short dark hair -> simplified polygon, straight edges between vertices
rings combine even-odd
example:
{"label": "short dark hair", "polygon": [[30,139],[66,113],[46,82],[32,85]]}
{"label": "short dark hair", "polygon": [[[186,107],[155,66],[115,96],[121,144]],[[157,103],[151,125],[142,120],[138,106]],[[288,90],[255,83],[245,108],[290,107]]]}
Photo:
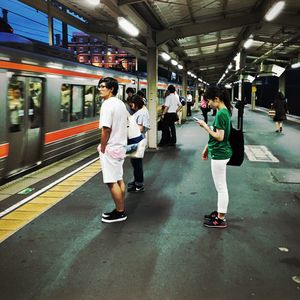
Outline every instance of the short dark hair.
{"label": "short dark hair", "polygon": [[137,90],[137,95],[141,96],[141,97],[145,98],[145,95],[143,91],[139,90],[138,92]]}
{"label": "short dark hair", "polygon": [[167,89],[170,93],[175,93],[176,89],[175,89],[174,85],[169,85]]}
{"label": "short dark hair", "polygon": [[115,96],[117,95],[118,91],[118,81],[115,79],[111,77],[106,77],[101,79],[100,79],[98,83],[98,88],[99,88],[101,83],[105,83],[105,85],[107,88],[112,90],[112,94]]}
{"label": "short dark hair", "polygon": [[232,107],[231,103],[230,98],[227,91],[224,87],[212,86],[208,87],[208,88],[204,94],[204,98],[208,101],[209,100],[215,100],[216,96],[217,97],[225,104],[231,115],[232,111]]}
{"label": "short dark hair", "polygon": [[132,87],[128,87],[126,90],[126,94],[130,93],[134,94],[135,92],[135,91]]}
{"label": "short dark hair", "polygon": [[143,99],[140,95],[136,94],[135,94],[131,97],[130,98],[129,103],[134,103],[136,106],[138,111],[140,109],[144,106],[144,102]]}

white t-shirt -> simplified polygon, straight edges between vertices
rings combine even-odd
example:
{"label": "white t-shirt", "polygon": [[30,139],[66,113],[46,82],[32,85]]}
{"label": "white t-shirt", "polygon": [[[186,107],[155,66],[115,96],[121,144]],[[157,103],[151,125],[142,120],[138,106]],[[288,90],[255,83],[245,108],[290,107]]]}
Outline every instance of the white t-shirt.
{"label": "white t-shirt", "polygon": [[193,95],[189,94],[187,96],[187,102],[192,102],[192,96]]}
{"label": "white t-shirt", "polygon": [[150,118],[148,110],[144,105],[144,107],[140,109],[133,114],[133,118],[134,117],[136,122],[138,125],[142,125],[144,128],[143,134],[145,134],[150,128]]}
{"label": "white t-shirt", "polygon": [[114,158],[120,158],[125,157],[126,152],[127,138],[127,115],[128,113],[125,105],[122,101],[115,97],[112,97],[103,101],[100,112],[99,128],[106,127],[111,128],[111,132],[106,148],[105,152]]}
{"label": "white t-shirt", "polygon": [[164,105],[168,107],[167,113],[175,113],[178,107],[180,107],[183,105],[180,103],[179,96],[177,94],[171,93],[166,97]]}

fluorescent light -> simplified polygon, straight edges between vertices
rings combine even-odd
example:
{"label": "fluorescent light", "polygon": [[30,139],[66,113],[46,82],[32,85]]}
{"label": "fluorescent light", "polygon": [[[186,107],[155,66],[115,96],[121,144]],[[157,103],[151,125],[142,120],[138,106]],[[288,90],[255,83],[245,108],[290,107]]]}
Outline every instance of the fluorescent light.
{"label": "fluorescent light", "polygon": [[268,11],[265,16],[265,18],[267,21],[271,21],[277,17],[284,7],[285,5],[285,1],[279,1],[273,5],[272,6]]}
{"label": "fluorescent light", "polygon": [[182,70],[183,68],[183,66],[179,64],[178,63],[178,67],[177,65],[178,69]]}
{"label": "fluorescent light", "polygon": [[170,60],[171,56],[170,58],[170,55],[165,52],[163,52],[160,54],[162,58],[166,61]]}
{"label": "fluorescent light", "polygon": [[98,5],[100,2],[100,0],[87,0],[90,4],[94,5]]}
{"label": "fluorescent light", "polygon": [[21,60],[22,63],[27,64],[34,65],[38,65],[38,63],[36,62],[25,60]]}
{"label": "fluorescent light", "polygon": [[189,75],[191,75],[191,72],[189,71],[186,73]]}
{"label": "fluorescent light", "polygon": [[300,67],[300,62],[298,62],[293,64],[292,63],[291,68],[295,69]]}
{"label": "fluorescent light", "polygon": [[175,66],[179,65],[178,64],[178,62],[176,60],[172,59],[171,60],[171,64]]}
{"label": "fluorescent light", "polygon": [[243,46],[246,50],[247,49],[250,48],[253,42],[253,38],[251,37],[247,40],[246,40]]}
{"label": "fluorescent light", "polygon": [[135,37],[138,36],[139,32],[138,28],[134,26],[134,25],[124,18],[122,17],[118,17],[118,23],[122,30],[129,34],[130,35]]}

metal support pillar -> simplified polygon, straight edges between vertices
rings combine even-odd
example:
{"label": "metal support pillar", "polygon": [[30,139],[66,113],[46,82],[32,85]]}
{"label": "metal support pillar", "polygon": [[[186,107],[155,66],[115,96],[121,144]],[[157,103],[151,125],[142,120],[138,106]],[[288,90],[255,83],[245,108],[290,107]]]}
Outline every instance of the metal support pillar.
{"label": "metal support pillar", "polygon": [[147,84],[148,82],[147,91],[148,107],[150,118],[150,122],[151,128],[148,134],[148,144],[149,148],[157,148],[157,105],[158,99],[157,94],[158,68],[158,52],[157,47],[148,47],[147,56]]}

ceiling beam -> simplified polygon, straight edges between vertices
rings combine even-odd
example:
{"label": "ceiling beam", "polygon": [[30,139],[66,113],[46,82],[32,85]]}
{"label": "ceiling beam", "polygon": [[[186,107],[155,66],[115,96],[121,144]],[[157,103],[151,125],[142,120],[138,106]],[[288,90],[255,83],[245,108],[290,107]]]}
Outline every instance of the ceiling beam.
{"label": "ceiling beam", "polygon": [[128,5],[137,3],[142,2],[146,2],[143,0],[118,0],[118,5],[120,6],[124,5]]}
{"label": "ceiling beam", "polygon": [[245,25],[256,24],[259,20],[259,16],[255,13],[249,13],[242,16],[236,17],[230,17],[225,18],[221,17],[221,18],[209,21],[201,22],[191,25],[187,25],[170,29],[162,30],[157,33],[157,44],[159,45],[168,41],[172,39],[178,39],[197,35],[210,33],[233,28],[238,27],[247,26]]}

